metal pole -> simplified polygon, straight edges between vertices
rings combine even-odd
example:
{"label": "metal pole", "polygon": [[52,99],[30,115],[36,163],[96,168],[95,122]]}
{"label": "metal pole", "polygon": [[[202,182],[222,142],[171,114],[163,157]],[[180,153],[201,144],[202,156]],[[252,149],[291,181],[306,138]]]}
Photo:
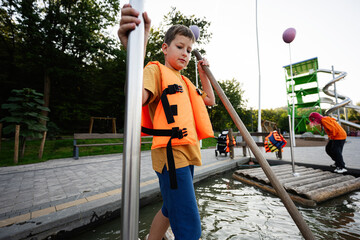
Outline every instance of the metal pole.
{"label": "metal pole", "polygon": [[[311,231],[288,194],[271,169],[270,166],[262,154],[260,150],[253,139],[228,99],[213,75],[212,74],[208,66],[202,66],[209,79],[214,89],[218,95],[228,112],[244,139],[247,144],[252,151],[269,180],[284,204],[295,223],[298,227],[305,239],[315,239]],[[194,52],[198,60],[202,59],[202,58],[198,51],[194,49]]]}
{"label": "metal pole", "polygon": [[[257,6],[257,0],[256,1],[256,30],[257,48],[258,63],[259,81],[259,88],[258,105],[259,103],[258,112],[258,132],[262,132],[261,121],[261,79],[260,62],[259,49],[258,32],[258,23]],[[260,135],[259,137],[259,141],[262,141],[262,139]]]}
{"label": "metal pole", "polygon": [[[338,99],[336,87],[336,82],[334,82],[334,88],[335,100],[337,106],[338,103]],[[340,111],[338,107],[337,112],[337,119],[340,124]],[[335,75],[334,66],[332,66],[332,73],[333,79],[335,79]]]}
{"label": "metal pole", "polygon": [[293,145],[294,146],[296,146],[295,137],[295,92],[294,94],[295,83],[293,79],[292,61],[291,60],[291,49],[290,44],[289,42],[289,47],[290,65],[290,73],[291,77],[292,91],[292,126],[291,130],[293,133],[292,137]]}
{"label": "metal pole", "polygon": [[289,130],[290,136],[289,135],[290,143],[291,156],[292,166],[293,176],[298,177],[296,176],[300,176],[299,174],[295,172],[295,164],[294,155],[292,135],[291,126],[292,128],[291,123],[291,117],[292,116],[288,115],[289,126]]}
{"label": "metal pole", "polygon": [[[122,204],[121,208],[122,213],[121,234],[123,240],[138,240],[139,197],[140,176],[141,130],[141,117],[142,97],[143,75],[144,49],[144,19],[134,31],[130,32],[127,50],[127,60],[126,91],[125,127],[124,140],[123,161],[122,184]],[[144,4],[142,0],[132,0],[130,3],[134,9],[142,13]]]}
{"label": "metal pole", "polygon": [[[345,106],[343,109],[345,117],[345,121],[349,121],[348,120],[347,108]],[[347,126],[347,132],[349,135],[350,131],[350,128],[347,124],[346,128]]]}

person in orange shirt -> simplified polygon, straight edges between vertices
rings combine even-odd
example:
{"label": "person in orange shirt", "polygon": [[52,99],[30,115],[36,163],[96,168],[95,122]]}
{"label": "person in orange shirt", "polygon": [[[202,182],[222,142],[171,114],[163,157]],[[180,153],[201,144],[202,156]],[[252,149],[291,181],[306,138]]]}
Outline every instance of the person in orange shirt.
{"label": "person in orange shirt", "polygon": [[316,112],[312,112],[309,116],[309,119],[312,125],[321,125],[324,129],[328,136],[329,140],[327,144],[325,149],[327,153],[336,163],[330,166],[335,167],[337,168],[333,171],[337,173],[342,173],[347,172],[343,158],[342,153],[343,149],[347,136],[345,130],[338,124],[334,118],[326,116],[325,117],[320,114]]}

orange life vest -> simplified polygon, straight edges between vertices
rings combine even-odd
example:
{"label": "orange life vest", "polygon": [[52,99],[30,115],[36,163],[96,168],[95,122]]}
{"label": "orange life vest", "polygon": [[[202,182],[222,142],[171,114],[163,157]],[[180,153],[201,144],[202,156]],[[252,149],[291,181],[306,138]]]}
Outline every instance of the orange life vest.
{"label": "orange life vest", "polygon": [[[226,141],[227,147],[226,148],[226,152],[230,152],[230,146],[229,148],[230,144],[229,135],[226,136]],[[234,137],[231,138],[233,138],[232,142],[232,146],[236,146],[236,141]]]}
{"label": "orange life vest", "polygon": [[182,81],[176,76],[172,70],[156,61],[147,64],[155,64],[159,67],[161,74],[162,93],[161,98],[156,108],[152,123],[147,105],[142,108],[142,132],[149,135],[153,135],[152,149],[163,147],[167,147],[167,158],[169,167],[170,179],[175,178],[169,182],[175,182],[172,188],[177,188],[175,170],[175,166],[172,154],[171,146],[182,145],[195,145],[197,141],[205,138],[214,137],[212,126],[203,100],[197,89],[188,78],[181,76],[187,87],[189,95],[183,93]]}
{"label": "orange life vest", "polygon": [[[186,77],[182,76],[182,78],[186,84],[189,92],[189,96],[179,91],[172,94],[166,94],[173,118],[173,122],[169,123],[165,113],[164,106],[163,97],[156,108],[154,118],[152,123],[149,113],[148,106],[144,106],[142,110],[142,126],[151,129],[171,129],[175,127],[182,129],[186,128],[187,136],[181,139],[174,138],[172,141],[172,146],[179,145],[184,145],[188,144],[195,145],[197,140],[200,140],[206,138],[214,137],[212,126],[203,100],[193,83]],[[156,64],[160,69],[162,81],[162,91],[164,92],[170,86],[176,84],[182,89],[182,83],[170,69],[156,61],[157,62],[150,62],[147,64]],[[169,136],[154,136],[153,138],[152,149],[163,147],[166,147],[169,140]]]}

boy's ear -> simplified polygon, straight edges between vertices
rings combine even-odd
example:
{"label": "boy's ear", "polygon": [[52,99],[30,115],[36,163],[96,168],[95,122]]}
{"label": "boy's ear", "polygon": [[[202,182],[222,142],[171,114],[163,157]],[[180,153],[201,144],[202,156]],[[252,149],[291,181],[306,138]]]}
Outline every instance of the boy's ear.
{"label": "boy's ear", "polygon": [[167,54],[168,45],[165,43],[163,43],[162,46],[162,50],[164,54],[164,55],[168,55]]}

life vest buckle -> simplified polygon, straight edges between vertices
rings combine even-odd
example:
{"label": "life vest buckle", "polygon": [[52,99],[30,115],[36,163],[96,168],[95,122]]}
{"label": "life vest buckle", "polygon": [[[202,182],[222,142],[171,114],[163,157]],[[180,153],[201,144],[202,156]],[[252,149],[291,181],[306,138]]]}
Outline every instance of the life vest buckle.
{"label": "life vest buckle", "polygon": [[187,130],[186,128],[180,129],[178,128],[180,127],[176,127],[172,128],[172,133],[171,137],[172,139],[175,138],[182,139],[182,138],[187,136],[188,134],[187,135]]}
{"label": "life vest buckle", "polygon": [[183,92],[183,88],[182,86],[177,84],[172,84],[174,85],[168,85],[167,92],[167,94],[175,94],[177,92]]}

